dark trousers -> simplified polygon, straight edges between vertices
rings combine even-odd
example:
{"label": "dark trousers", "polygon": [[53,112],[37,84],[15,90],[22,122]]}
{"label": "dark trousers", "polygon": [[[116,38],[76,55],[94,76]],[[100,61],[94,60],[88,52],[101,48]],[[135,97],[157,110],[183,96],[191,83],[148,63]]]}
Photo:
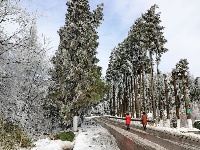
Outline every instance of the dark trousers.
{"label": "dark trousers", "polygon": [[144,130],[146,130],[146,125],[144,123],[143,126]]}
{"label": "dark trousers", "polygon": [[127,130],[130,130],[130,124],[126,124],[127,128]]}

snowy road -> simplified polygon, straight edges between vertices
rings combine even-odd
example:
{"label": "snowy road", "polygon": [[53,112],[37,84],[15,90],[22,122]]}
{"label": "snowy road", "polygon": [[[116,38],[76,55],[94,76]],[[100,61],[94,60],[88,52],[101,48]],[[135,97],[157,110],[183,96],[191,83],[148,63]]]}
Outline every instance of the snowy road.
{"label": "snowy road", "polygon": [[119,150],[115,138],[106,130],[101,126],[89,118],[86,118],[84,122],[81,126],[81,128],[79,128],[78,135],[75,139],[75,144],[73,150]]}
{"label": "snowy road", "polygon": [[141,150],[145,149],[152,150],[150,149],[162,150],[166,150],[164,149],[171,150],[199,150],[199,141],[194,141],[186,138],[181,138],[181,139],[174,136],[164,134],[155,132],[156,131],[152,132],[150,129],[145,132],[140,128],[132,125],[130,131],[125,130],[124,125],[124,123],[120,122],[113,121],[103,118],[96,118],[95,120],[101,125],[105,128],[115,137],[117,142],[120,149],[129,150]]}

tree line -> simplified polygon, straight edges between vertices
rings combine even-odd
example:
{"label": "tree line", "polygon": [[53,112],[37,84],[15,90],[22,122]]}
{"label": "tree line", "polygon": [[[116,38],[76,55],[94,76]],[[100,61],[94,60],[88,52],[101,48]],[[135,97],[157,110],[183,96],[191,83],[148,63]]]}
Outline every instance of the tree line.
{"label": "tree line", "polygon": [[[106,77],[107,81],[110,85],[109,95],[110,107],[110,114],[113,115],[123,116],[127,112],[131,112],[134,117],[140,118],[142,112],[153,112],[153,120],[162,120],[165,111],[168,119],[170,119],[170,114],[175,106],[177,119],[180,119],[180,107],[184,105],[185,110],[190,107],[191,101],[195,101],[200,99],[199,83],[189,74],[188,59],[181,59],[175,66],[170,73],[162,73],[159,69],[159,65],[161,61],[161,56],[169,50],[163,46],[167,41],[163,35],[164,27],[160,25],[161,21],[160,16],[160,12],[156,12],[158,5],[154,5],[137,19],[131,27],[127,37],[113,49],[111,53],[107,71],[106,72]],[[191,115],[187,115],[187,119],[191,119]]]}

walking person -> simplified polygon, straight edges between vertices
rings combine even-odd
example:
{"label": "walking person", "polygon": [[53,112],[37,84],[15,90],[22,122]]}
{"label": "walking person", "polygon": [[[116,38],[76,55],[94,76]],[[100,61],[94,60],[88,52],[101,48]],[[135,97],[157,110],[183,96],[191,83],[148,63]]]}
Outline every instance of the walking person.
{"label": "walking person", "polygon": [[126,117],[125,118],[126,122],[127,130],[130,130],[130,125],[131,119],[131,115],[128,114],[130,113],[126,113]]}
{"label": "walking person", "polygon": [[147,116],[145,112],[143,112],[141,120],[141,122],[143,125],[144,131],[146,131],[147,120]]}

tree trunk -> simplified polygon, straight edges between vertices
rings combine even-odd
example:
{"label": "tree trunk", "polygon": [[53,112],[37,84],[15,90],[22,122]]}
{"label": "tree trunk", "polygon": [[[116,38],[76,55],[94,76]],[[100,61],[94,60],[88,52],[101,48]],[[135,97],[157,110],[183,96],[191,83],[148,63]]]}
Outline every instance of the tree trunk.
{"label": "tree trunk", "polygon": [[142,74],[140,69],[140,73],[139,78],[140,76],[139,84],[140,88],[138,89],[140,89],[139,100],[139,118],[141,118],[141,112],[143,109],[142,110],[143,104],[143,95],[142,91],[143,93],[142,86]]}
{"label": "tree trunk", "polygon": [[146,95],[145,82],[145,77],[144,64],[142,64],[142,86],[143,92],[141,93],[143,93],[142,97],[143,103],[143,111],[146,112]]}
{"label": "tree trunk", "polygon": [[160,87],[159,88],[159,92],[158,90],[159,94],[158,92],[159,96],[158,94],[159,104],[159,109],[160,115],[160,119],[163,120],[163,102],[161,100]]}
{"label": "tree trunk", "polygon": [[137,75],[135,70],[134,82],[134,86],[135,100],[135,108],[136,114],[136,118],[139,118],[139,108],[138,95],[138,88]]}
{"label": "tree trunk", "polygon": [[110,103],[109,101],[110,107],[110,115],[112,115],[112,94],[113,88],[111,92],[110,91],[110,95],[109,99],[110,97]]}
{"label": "tree trunk", "polygon": [[167,77],[164,73],[164,77],[165,91],[166,105],[167,115],[167,119],[170,119],[169,112],[169,98],[168,93],[169,91],[168,90],[167,81],[166,77]]}
{"label": "tree trunk", "polygon": [[160,116],[161,121],[163,118],[163,105],[161,100],[161,96],[160,83],[160,72],[158,67],[159,63],[158,57],[158,53],[156,50],[156,61],[157,75],[157,79],[158,93],[158,97],[157,95],[158,99],[158,101]]}
{"label": "tree trunk", "polygon": [[[128,111],[131,112],[132,110],[132,100],[131,93],[132,91],[131,90],[130,77],[129,75],[129,77],[128,80],[129,78],[128,83],[128,98],[129,96],[128,102],[129,100],[129,106]],[[132,114],[131,113],[131,115],[132,115]]]}
{"label": "tree trunk", "polygon": [[187,94],[187,89],[185,75],[184,76],[185,72],[182,76],[183,92],[184,96],[185,106],[186,111],[187,119],[191,119],[191,115],[189,114],[187,114],[187,110],[189,107],[189,99],[188,101],[189,98]]}
{"label": "tree trunk", "polygon": [[117,97],[117,104],[116,108],[117,110],[117,116],[121,116],[119,115],[120,113],[120,107],[119,109],[120,103],[120,96],[119,98],[120,94],[118,90]]}
{"label": "tree trunk", "polygon": [[112,107],[112,115],[115,116],[115,87],[113,83],[113,98],[112,102],[113,106]]}
{"label": "tree trunk", "polygon": [[128,110],[129,103],[128,98],[128,80],[126,75],[125,78],[125,95],[124,93],[125,97],[125,112],[129,111]]}
{"label": "tree trunk", "polygon": [[150,67],[151,81],[151,92],[152,96],[151,94],[152,103],[153,115],[153,119],[156,119],[156,112],[155,101],[154,97],[155,93],[154,95],[155,91],[154,88],[154,84],[153,69],[153,62],[151,61],[153,61],[152,57],[152,53],[153,52],[149,51],[150,55]]}
{"label": "tree trunk", "polygon": [[176,109],[176,113],[177,119],[180,119],[179,108],[180,110],[180,101],[177,93],[176,80],[176,74],[174,73],[172,73],[173,83],[174,89],[175,101]]}
{"label": "tree trunk", "polygon": [[133,76],[131,76],[131,90],[132,104],[132,114],[134,118],[135,111],[134,107],[135,109],[134,104],[134,96],[133,91],[134,93],[133,88]]}

